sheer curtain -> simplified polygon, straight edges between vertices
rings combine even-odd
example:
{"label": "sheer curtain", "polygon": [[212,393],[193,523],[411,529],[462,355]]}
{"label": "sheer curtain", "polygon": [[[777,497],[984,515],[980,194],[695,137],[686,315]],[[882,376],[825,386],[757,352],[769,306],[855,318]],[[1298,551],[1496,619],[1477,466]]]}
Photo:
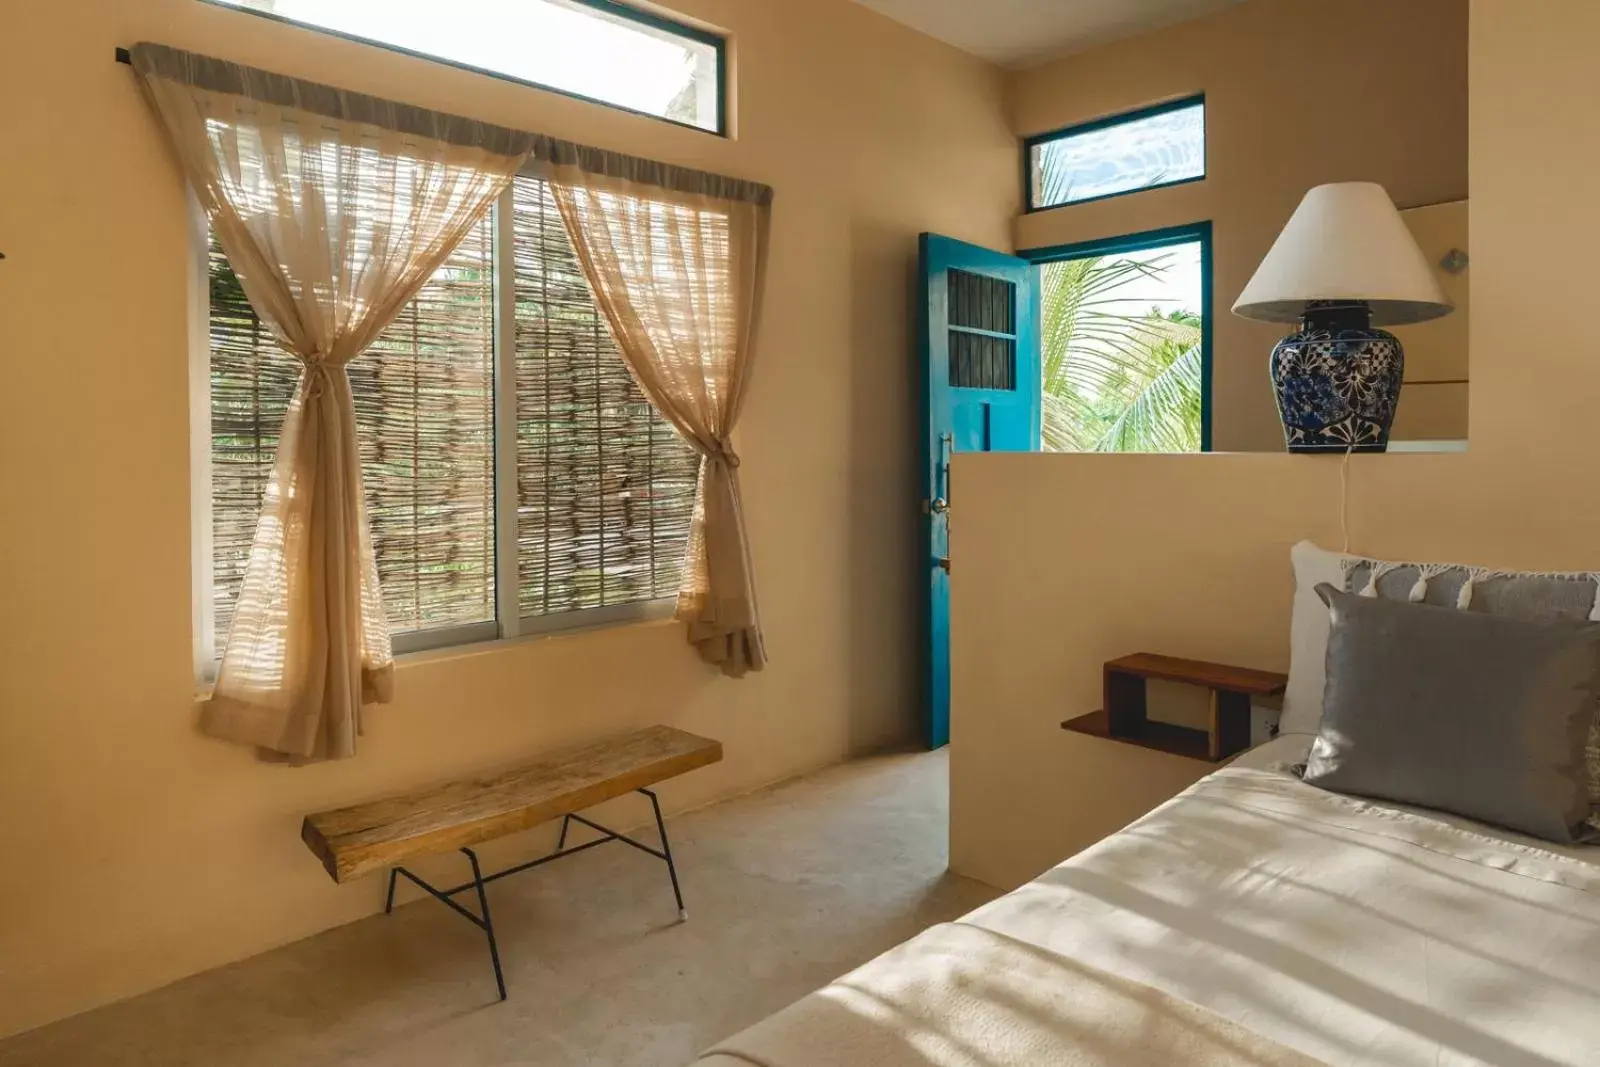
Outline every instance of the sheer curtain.
{"label": "sheer curtain", "polygon": [[353,402],[345,366],[359,356],[421,287],[510,182],[534,143],[532,136],[143,43],[132,50],[132,63],[253,309],[302,365],[301,379],[285,420],[214,692],[201,721],[205,732],[296,761],[349,757],[355,750],[363,703],[386,702],[392,691],[392,655],[366,517]]}
{"label": "sheer curtain", "polygon": [[731,441],[748,385],[765,276],[772,192],[771,188],[582,148],[544,143],[536,151],[539,171],[549,179],[580,262],[627,363],[647,398],[701,454],[696,505],[676,614],[703,657],[734,677],[762,667],[766,660],[740,491],[739,462]]}

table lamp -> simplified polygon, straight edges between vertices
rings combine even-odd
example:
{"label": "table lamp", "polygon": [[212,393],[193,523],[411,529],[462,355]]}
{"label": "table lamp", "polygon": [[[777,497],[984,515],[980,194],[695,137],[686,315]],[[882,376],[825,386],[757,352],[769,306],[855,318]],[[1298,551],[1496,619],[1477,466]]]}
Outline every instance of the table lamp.
{"label": "table lamp", "polygon": [[1402,345],[1394,335],[1375,326],[1417,323],[1446,315],[1454,310],[1386,190],[1374,182],[1321,184],[1308,192],[1232,308],[1234,314],[1262,322],[1299,323],[1299,330],[1282,339],[1273,350],[1270,368],[1289,453],[1385,452],[1404,374]]}

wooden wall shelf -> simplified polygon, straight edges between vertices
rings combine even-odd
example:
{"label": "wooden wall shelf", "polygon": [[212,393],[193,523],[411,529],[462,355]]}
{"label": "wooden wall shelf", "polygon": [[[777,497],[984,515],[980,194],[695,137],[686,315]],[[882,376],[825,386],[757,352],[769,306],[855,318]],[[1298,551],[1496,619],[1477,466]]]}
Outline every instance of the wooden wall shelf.
{"label": "wooden wall shelf", "polygon": [[1061,725],[1064,730],[1194,759],[1208,760],[1209,738],[1205,731],[1156,721],[1147,722],[1144,732],[1138,736],[1115,736],[1109,730],[1109,715],[1103,710],[1099,710],[1065,721]]}
{"label": "wooden wall shelf", "polygon": [[[1107,662],[1104,667],[1105,708],[1061,723],[1064,730],[1209,762],[1219,762],[1249,748],[1252,697],[1282,694],[1288,678],[1283,674],[1147,653],[1140,653]],[[1203,730],[1148,719],[1146,704],[1146,681],[1151,678],[1200,686],[1210,690],[1209,729]]]}

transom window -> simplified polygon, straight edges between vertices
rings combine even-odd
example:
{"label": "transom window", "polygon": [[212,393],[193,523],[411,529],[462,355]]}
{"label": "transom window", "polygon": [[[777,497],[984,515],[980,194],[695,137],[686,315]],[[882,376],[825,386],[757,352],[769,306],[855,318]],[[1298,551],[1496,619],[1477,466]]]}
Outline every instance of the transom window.
{"label": "transom window", "polygon": [[608,0],[230,0],[210,1],[238,8],[709,131],[724,133],[725,43],[719,36]]}
{"label": "transom window", "polygon": [[[640,394],[589,291],[546,182],[519,176],[490,216],[482,220],[372,346],[348,366],[357,417],[367,508],[385,607],[398,652],[624,618],[677,591],[694,503],[699,458]],[[253,313],[225,256],[213,241],[210,252],[211,624],[203,635],[202,663],[212,661],[227,636],[284,416],[299,378],[299,367]]]}
{"label": "transom window", "polygon": [[1205,97],[1196,96],[1102,119],[1028,139],[1025,143],[1029,181],[1029,210],[1038,210],[1203,179],[1205,175]]}

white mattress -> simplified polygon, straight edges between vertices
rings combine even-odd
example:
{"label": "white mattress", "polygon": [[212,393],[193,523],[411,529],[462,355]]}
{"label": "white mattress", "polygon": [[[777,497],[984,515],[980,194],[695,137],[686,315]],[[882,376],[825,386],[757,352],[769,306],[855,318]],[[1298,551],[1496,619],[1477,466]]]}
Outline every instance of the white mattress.
{"label": "white mattress", "polygon": [[[1307,786],[1283,769],[1304,759],[1310,737],[1282,737],[1203,780],[1145,818],[961,920],[1181,998],[1333,1067],[1376,1065],[1387,1067],[1600,1067],[1600,847],[1559,848],[1462,820],[1339,796]],[[711,1056],[703,1064],[748,1066],[746,1059]],[[845,982],[881,973],[886,956]],[[862,1067],[848,1056],[838,1056],[829,1067]]]}
{"label": "white mattress", "polygon": [[1191,1001],[1331,1065],[1547,1067],[1554,1065],[1600,1066],[1600,848],[1551,846],[1464,820],[1346,798],[1315,789],[1273,768],[1303,760],[1310,738],[1281,737],[1206,779],[1136,823],[963,920],[1023,940]]}

